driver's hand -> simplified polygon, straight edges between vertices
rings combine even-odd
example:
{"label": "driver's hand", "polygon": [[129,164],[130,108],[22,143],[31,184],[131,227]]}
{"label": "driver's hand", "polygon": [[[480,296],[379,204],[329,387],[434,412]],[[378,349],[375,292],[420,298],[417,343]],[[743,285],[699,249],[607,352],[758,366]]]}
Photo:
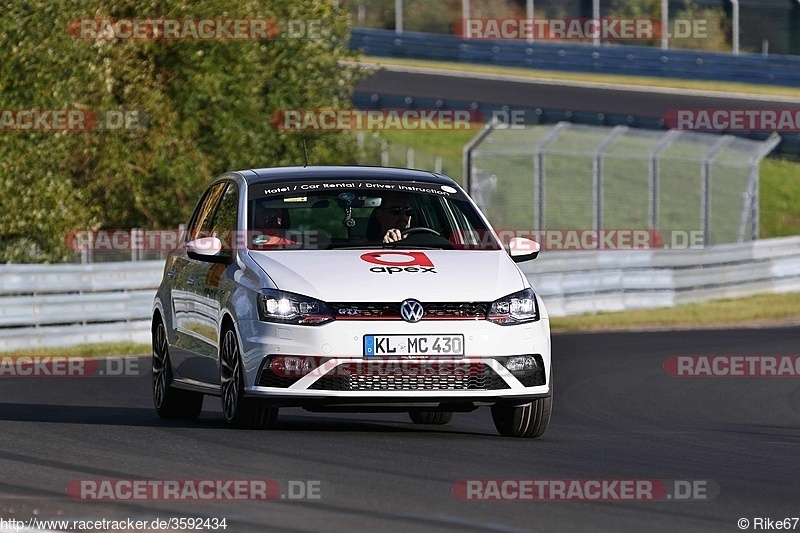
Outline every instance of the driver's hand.
{"label": "driver's hand", "polygon": [[383,239],[383,243],[389,243],[398,241],[402,239],[403,237],[400,230],[395,228],[393,228],[388,230]]}

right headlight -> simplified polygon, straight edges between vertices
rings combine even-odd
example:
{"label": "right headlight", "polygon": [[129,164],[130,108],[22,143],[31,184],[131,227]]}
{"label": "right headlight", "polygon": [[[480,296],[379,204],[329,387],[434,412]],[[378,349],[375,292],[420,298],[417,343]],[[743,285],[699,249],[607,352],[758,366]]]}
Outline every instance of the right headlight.
{"label": "right headlight", "polygon": [[324,302],[302,295],[270,289],[263,289],[258,296],[258,306],[259,318],[263,321],[308,325],[320,325],[333,320],[333,316],[328,307]]}
{"label": "right headlight", "polygon": [[492,303],[489,311],[487,315],[487,320],[502,325],[510,325],[540,320],[538,304],[533,290],[528,288],[499,299]]}

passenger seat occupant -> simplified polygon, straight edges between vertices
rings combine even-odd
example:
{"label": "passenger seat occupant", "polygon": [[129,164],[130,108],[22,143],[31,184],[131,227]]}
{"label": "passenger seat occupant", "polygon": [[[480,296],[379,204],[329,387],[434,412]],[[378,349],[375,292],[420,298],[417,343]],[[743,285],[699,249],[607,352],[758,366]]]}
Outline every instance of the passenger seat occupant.
{"label": "passenger seat occupant", "polygon": [[288,209],[284,208],[265,208],[257,211],[255,218],[254,225],[255,233],[253,237],[253,244],[261,246],[271,246],[291,244],[296,244],[295,241],[285,238],[285,231],[290,227],[290,221]]}

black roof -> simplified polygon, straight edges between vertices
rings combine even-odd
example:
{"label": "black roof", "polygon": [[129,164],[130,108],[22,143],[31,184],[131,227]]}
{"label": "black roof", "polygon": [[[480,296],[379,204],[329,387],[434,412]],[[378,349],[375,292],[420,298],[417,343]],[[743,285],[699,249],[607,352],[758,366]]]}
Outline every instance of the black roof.
{"label": "black roof", "polygon": [[249,184],[253,184],[270,182],[301,181],[323,179],[355,179],[389,181],[407,181],[422,182],[446,185],[457,185],[452,179],[446,176],[426,171],[384,167],[354,166],[310,166],[306,167],[297,166],[293,167],[280,167],[244,170],[238,172]]}

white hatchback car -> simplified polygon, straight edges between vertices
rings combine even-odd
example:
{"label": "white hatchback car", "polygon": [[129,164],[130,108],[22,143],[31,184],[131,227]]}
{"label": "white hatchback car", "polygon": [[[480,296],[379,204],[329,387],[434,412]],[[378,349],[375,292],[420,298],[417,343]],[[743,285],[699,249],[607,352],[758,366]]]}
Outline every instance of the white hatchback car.
{"label": "white hatchback car", "polygon": [[168,418],[195,418],[200,414],[204,395],[220,396],[225,420],[236,428],[274,428],[279,407],[302,407],[310,411],[364,412],[379,411],[407,412],[416,424],[445,424],[454,414],[490,405],[496,429],[505,436],[538,437],[546,431],[551,415],[553,390],[549,322],[545,307],[515,263],[536,258],[538,244],[521,238],[502,244],[484,216],[457,183],[445,176],[422,171],[364,167],[293,167],[238,171],[224,174],[209,186],[192,215],[182,245],[169,254],[153,310],[153,398],[158,415]]}

